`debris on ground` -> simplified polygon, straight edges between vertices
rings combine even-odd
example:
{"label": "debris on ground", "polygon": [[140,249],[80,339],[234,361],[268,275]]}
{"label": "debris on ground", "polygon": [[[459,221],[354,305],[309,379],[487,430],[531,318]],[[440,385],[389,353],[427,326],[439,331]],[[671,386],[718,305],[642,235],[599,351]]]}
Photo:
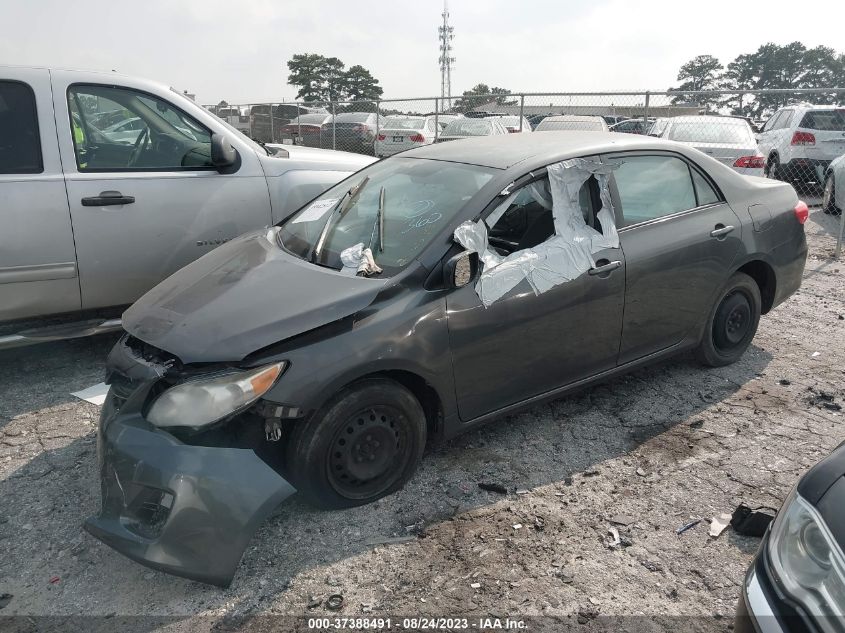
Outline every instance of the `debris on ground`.
{"label": "debris on ground", "polygon": [[479,488],[486,491],[506,495],[508,492],[506,487],[500,484],[496,483],[479,482],[478,485]]}
{"label": "debris on ground", "polygon": [[765,533],[768,526],[775,517],[775,512],[770,508],[761,507],[756,509],[751,508],[742,502],[736,509],[731,517],[730,524],[736,533],[747,536],[762,537]]}
{"label": "debris on ground", "polygon": [[780,379],[779,382],[780,385],[785,386],[791,385],[791,381],[787,379]]}
{"label": "debris on ground", "polygon": [[700,428],[704,425],[704,420],[700,419],[698,419],[693,421],[689,424],[690,428],[694,428],[695,429]]}
{"label": "debris on ground", "polygon": [[332,594],[327,598],[325,602],[325,606],[330,610],[335,611],[339,610],[343,607],[344,603],[344,597],[340,594]]}
{"label": "debris on ground", "polygon": [[322,600],[315,596],[310,596],[307,605],[307,609],[314,609],[322,604]]}
{"label": "debris on ground", "polygon": [[836,396],[826,391],[812,387],[808,387],[807,389],[811,394],[806,398],[809,405],[834,411],[840,411],[843,407],[834,401]]}
{"label": "debris on ground", "polygon": [[646,472],[643,468],[639,467],[638,467],[635,472],[638,476],[643,477],[647,476],[646,475]]}
{"label": "debris on ground", "polygon": [[60,581],[60,577],[58,576],[52,576],[51,578],[50,576],[49,583],[52,584],[58,584]]}
{"label": "debris on ground", "polygon": [[512,527],[514,530],[518,530],[522,528],[523,527],[521,523],[515,523],[517,524],[513,524]]}
{"label": "debris on ground", "polygon": [[676,530],[676,534],[680,535],[687,531],[691,529],[701,522],[700,518],[691,521],[683,525]]}
{"label": "debris on ground", "polygon": [[474,589],[480,589],[481,587],[481,583],[475,582],[470,584],[470,587]]}
{"label": "debris on ground", "polygon": [[634,518],[627,515],[619,514],[613,516],[608,519],[610,523],[627,527],[635,522]]}
{"label": "debris on ground", "polygon": [[0,596],[0,609],[4,608],[12,601],[13,595],[9,593],[2,593]]}
{"label": "debris on ground", "polygon": [[709,535],[715,538],[719,537],[730,523],[732,514],[722,513],[711,519],[709,531]]}
{"label": "debris on ground", "polygon": [[619,531],[614,527],[610,527],[607,532],[611,535],[611,539],[606,539],[606,544],[608,548],[611,548],[619,546],[621,541]]}

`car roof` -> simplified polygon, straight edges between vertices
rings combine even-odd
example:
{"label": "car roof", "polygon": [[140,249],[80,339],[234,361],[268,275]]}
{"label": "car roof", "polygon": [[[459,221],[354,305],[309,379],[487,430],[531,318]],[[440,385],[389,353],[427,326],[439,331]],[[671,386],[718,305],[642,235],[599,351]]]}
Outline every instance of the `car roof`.
{"label": "car roof", "polygon": [[557,121],[589,121],[604,120],[604,118],[600,116],[596,115],[553,115],[547,117],[544,119],[552,122]]}
{"label": "car roof", "polygon": [[631,150],[672,150],[687,154],[689,150],[686,146],[661,139],[636,135],[610,133],[605,131],[548,131],[541,134],[515,134],[491,136],[467,137],[458,141],[428,145],[402,152],[404,158],[420,158],[472,164],[499,169],[507,169],[522,162],[550,163],[586,155]]}
{"label": "car roof", "polygon": [[706,121],[712,123],[728,123],[737,125],[746,124],[749,122],[745,119],[740,117],[709,115],[688,115],[668,118],[672,122],[701,122]]}

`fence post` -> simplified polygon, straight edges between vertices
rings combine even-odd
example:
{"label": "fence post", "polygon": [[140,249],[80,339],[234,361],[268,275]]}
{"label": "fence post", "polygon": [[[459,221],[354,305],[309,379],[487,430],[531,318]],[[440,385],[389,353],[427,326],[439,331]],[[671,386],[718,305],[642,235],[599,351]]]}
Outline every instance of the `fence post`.
{"label": "fence post", "polygon": [[254,128],[254,114],[253,110],[255,104],[249,104],[249,136],[251,139],[255,139]]}
{"label": "fence post", "polygon": [[274,126],[273,119],[274,121],[273,110],[273,104],[271,103],[269,104],[270,124],[270,143],[275,143],[274,130]]}
{"label": "fence post", "polygon": [[332,120],[332,150],[336,149],[336,113],[335,102],[333,101],[331,102]]}
{"label": "fence post", "polygon": [[297,115],[297,136],[300,143],[304,145],[304,141],[302,137],[301,128],[301,114],[300,107],[299,103],[295,103],[296,107]]}
{"label": "fence post", "polygon": [[646,91],[645,95],[645,99],[643,119],[643,128],[647,133],[648,123],[648,119],[650,96],[650,92]]}
{"label": "fence post", "polygon": [[434,113],[435,133],[434,140],[437,141],[439,134],[439,123],[438,119],[439,111],[438,102],[438,98],[434,97]]}
{"label": "fence post", "polygon": [[375,136],[373,140],[373,152],[375,157],[378,158],[376,150],[376,143],[377,143],[380,130],[380,100],[376,100],[376,132]]}
{"label": "fence post", "polygon": [[525,95],[521,93],[520,98],[519,121],[519,132],[523,132],[523,121],[524,109]]}

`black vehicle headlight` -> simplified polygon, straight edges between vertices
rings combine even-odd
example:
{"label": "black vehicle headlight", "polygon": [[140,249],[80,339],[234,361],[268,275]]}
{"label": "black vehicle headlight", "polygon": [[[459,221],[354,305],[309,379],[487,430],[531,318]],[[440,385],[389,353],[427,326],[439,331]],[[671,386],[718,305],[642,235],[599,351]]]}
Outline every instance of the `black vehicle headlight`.
{"label": "black vehicle headlight", "polygon": [[253,369],[187,381],[170,388],[157,397],[151,406],[146,416],[147,420],[158,427],[181,427],[200,428],[220,420],[250,405],[271,388],[287,366],[285,361]]}
{"label": "black vehicle headlight", "polygon": [[815,509],[794,490],[785,502],[772,527],[768,547],[769,558],[785,592],[803,606],[805,610],[817,618],[822,630],[840,633],[845,631],[845,621],[841,618],[845,612],[845,557],[823,520]]}

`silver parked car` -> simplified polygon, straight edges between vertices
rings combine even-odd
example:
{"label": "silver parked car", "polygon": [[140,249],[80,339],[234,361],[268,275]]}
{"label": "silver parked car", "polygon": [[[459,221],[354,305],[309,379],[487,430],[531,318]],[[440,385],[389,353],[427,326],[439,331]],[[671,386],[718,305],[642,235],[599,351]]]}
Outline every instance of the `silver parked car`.
{"label": "silver parked car", "polygon": [[599,116],[558,115],[545,117],[535,128],[536,132],[553,130],[558,131],[609,131],[608,125],[604,118]]}
{"label": "silver parked car", "polygon": [[[274,156],[214,115],[167,86],[118,74],[0,66],[0,245],[0,347],[91,333],[120,324],[112,319],[112,308],[128,305],[175,271],[240,234],[278,222],[310,199],[375,159],[346,153],[288,146]],[[33,330],[20,320],[60,314],[74,325]],[[89,121],[108,121],[108,130],[119,130],[123,121],[136,127],[128,137],[113,136]]]}
{"label": "silver parked car", "polygon": [[682,116],[670,118],[659,134],[651,134],[691,146],[718,160],[743,175],[762,176],[766,159],[758,149],[754,132],[747,120],[737,117],[702,115],[700,116]]}
{"label": "silver parked car", "polygon": [[444,142],[463,138],[481,136],[507,135],[508,131],[497,119],[491,118],[459,118],[449,123],[441,132],[436,142]]}
{"label": "silver parked car", "polygon": [[385,119],[383,129],[380,130],[375,143],[375,149],[377,157],[386,157],[408,149],[433,143],[437,132],[434,117],[390,116]]}

